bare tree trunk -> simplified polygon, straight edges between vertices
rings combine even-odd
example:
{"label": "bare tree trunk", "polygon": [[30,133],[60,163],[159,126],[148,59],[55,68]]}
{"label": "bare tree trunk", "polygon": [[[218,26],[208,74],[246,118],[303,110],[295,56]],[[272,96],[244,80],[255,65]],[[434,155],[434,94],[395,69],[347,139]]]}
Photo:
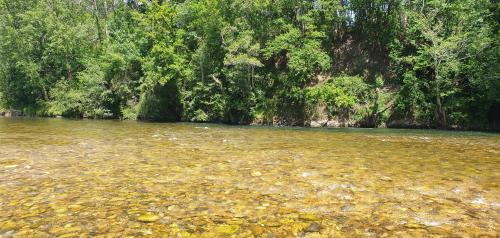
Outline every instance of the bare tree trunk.
{"label": "bare tree trunk", "polygon": [[99,43],[102,43],[102,33],[100,28],[99,13],[97,4],[97,0],[93,0],[94,10],[95,21],[98,35]]}
{"label": "bare tree trunk", "polygon": [[251,76],[251,66],[250,66],[246,69],[248,70],[247,75],[248,73],[247,82],[246,84],[251,88],[251,79],[252,81]]}
{"label": "bare tree trunk", "polygon": [[438,95],[436,95],[437,110],[437,114],[438,118],[437,118],[439,125],[439,127],[444,128],[448,127],[447,126],[447,124],[446,113],[442,104],[441,97]]}
{"label": "bare tree trunk", "polygon": [[447,126],[446,113],[444,108],[442,104],[442,100],[440,94],[439,79],[440,75],[439,74],[439,70],[440,62],[437,60],[435,60],[435,66],[434,64],[435,70],[435,79],[436,87],[435,85],[436,103],[436,107],[437,105],[436,112],[436,119],[439,128],[446,128]]}
{"label": "bare tree trunk", "polygon": [[380,95],[380,90],[377,86],[376,91],[376,95],[374,101],[374,106],[372,111],[372,115],[370,118],[370,125],[368,126],[377,126],[377,124],[379,113],[379,102],[378,102]]}
{"label": "bare tree trunk", "polygon": [[204,73],[204,68],[203,64],[204,56],[203,58],[204,53],[202,53],[202,56],[200,60],[200,64],[201,78],[203,83],[204,81],[205,76]]}
{"label": "bare tree trunk", "polygon": [[104,0],[104,5],[105,15],[104,24],[105,36],[106,40],[108,38],[109,34],[107,23],[108,17],[108,7],[107,0]]}
{"label": "bare tree trunk", "polygon": [[73,80],[72,69],[70,62],[69,64],[68,56],[69,55],[65,54],[65,60],[67,75],[67,79],[69,80]]}
{"label": "bare tree trunk", "polygon": [[44,84],[42,84],[42,97],[44,101],[47,101],[49,98],[48,94],[48,90],[46,88]]}
{"label": "bare tree trunk", "polygon": [[251,82],[253,88],[255,86],[254,83],[254,67],[252,64]]}

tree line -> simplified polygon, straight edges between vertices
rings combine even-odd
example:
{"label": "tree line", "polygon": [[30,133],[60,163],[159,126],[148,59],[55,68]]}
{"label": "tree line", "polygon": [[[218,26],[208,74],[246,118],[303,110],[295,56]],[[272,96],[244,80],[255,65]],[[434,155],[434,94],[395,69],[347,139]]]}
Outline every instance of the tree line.
{"label": "tree line", "polygon": [[376,126],[493,129],[500,128],[499,2],[495,0],[185,0],[30,0],[17,1],[0,0],[0,108],[18,108],[30,115],[154,120],[159,121],[184,121],[297,125]]}

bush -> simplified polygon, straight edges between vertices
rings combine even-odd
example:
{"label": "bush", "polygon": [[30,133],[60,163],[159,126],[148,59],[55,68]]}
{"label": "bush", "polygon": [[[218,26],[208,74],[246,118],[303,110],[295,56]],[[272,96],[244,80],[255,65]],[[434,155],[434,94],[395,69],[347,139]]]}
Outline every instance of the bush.
{"label": "bush", "polygon": [[5,102],[2,96],[2,94],[0,91],[0,112],[5,111]]}
{"label": "bush", "polygon": [[144,120],[157,121],[179,121],[181,117],[182,113],[182,106],[180,102],[180,97],[178,88],[175,81],[171,79],[171,81],[162,86],[157,84],[152,90],[144,92],[141,96],[140,101],[138,105],[137,118]]}
{"label": "bush", "polygon": [[355,76],[342,76],[331,79],[326,83],[321,85],[305,89],[305,94],[307,106],[310,109],[322,104],[326,105],[329,116],[339,115],[348,118],[353,112],[356,105],[360,105],[366,103],[368,96],[368,86],[361,77]]}
{"label": "bush", "polygon": [[226,103],[226,99],[221,89],[221,85],[212,80],[207,82],[197,82],[193,78],[192,81],[185,81],[185,85],[181,93],[183,109],[183,120],[200,122],[215,121],[223,121],[224,110]]}
{"label": "bush", "polygon": [[59,81],[51,92],[51,99],[48,104],[48,114],[55,116],[78,117],[103,118],[110,118],[114,116],[109,109],[109,105],[111,105],[113,100],[111,91],[106,87],[106,83],[103,77],[103,73],[98,66],[92,66],[79,74],[77,79],[73,81]]}
{"label": "bush", "polygon": [[121,119],[126,120],[135,120],[138,118],[138,114],[137,107],[135,106],[124,106],[126,107],[122,107],[120,111],[121,111]]}

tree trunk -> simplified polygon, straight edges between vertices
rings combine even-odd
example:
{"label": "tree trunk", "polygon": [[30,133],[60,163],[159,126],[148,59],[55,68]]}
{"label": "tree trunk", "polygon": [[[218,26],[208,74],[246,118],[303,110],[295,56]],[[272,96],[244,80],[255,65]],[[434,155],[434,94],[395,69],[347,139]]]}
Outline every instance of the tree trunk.
{"label": "tree trunk", "polygon": [[65,54],[65,60],[67,75],[67,79],[71,81],[72,79],[73,81],[72,68],[70,62],[69,64],[68,56],[69,55]]}
{"label": "tree trunk", "polygon": [[376,95],[374,101],[374,106],[372,112],[372,116],[370,117],[370,121],[368,126],[371,126],[376,127],[377,125],[378,118],[379,114],[379,105],[378,101],[380,96],[380,90],[377,86],[376,91]]}
{"label": "tree trunk", "polygon": [[97,0],[93,0],[94,10],[95,21],[98,35],[99,43],[102,43],[102,33],[100,27],[99,15],[97,3]]}
{"label": "tree trunk", "polygon": [[42,97],[44,101],[47,101],[49,98],[48,94],[48,90],[46,88],[44,84],[42,84]]}
{"label": "tree trunk", "polygon": [[104,0],[104,4],[105,16],[104,22],[105,38],[107,39],[109,36],[108,28],[107,24],[108,16],[108,9],[107,0]]}
{"label": "tree trunk", "polygon": [[437,116],[436,120],[438,121],[439,127],[440,128],[446,128],[447,126],[447,124],[446,113],[442,104],[441,98],[438,93],[436,96],[437,112]]}
{"label": "tree trunk", "polygon": [[200,60],[200,65],[201,77],[203,84],[204,82],[204,77],[205,79],[204,72],[203,60],[204,56],[203,58],[203,54],[202,52],[202,56]]}
{"label": "tree trunk", "polygon": [[439,72],[439,68],[440,62],[436,60],[434,65],[435,69],[435,81],[436,87],[435,85],[436,103],[436,107],[437,105],[435,118],[438,124],[438,128],[445,128],[447,127],[446,114],[445,110],[442,104],[442,100],[440,95],[439,78],[440,77]]}

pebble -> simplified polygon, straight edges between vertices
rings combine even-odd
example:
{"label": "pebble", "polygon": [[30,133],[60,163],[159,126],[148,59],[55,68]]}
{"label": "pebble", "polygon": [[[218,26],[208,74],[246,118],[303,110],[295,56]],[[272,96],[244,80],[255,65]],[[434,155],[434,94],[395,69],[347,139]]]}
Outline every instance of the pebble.
{"label": "pebble", "polygon": [[250,225],[249,228],[250,230],[253,234],[254,235],[258,236],[264,233],[264,228],[260,225]]}
{"label": "pebble", "polygon": [[321,228],[321,225],[320,224],[316,222],[313,222],[303,231],[308,232],[319,232]]}
{"label": "pebble", "polygon": [[383,176],[379,179],[383,181],[389,182],[393,181],[393,179],[387,176]]}
{"label": "pebble", "polygon": [[386,225],[388,226],[384,226],[384,229],[391,231],[395,229],[395,226],[391,225]]}
{"label": "pebble", "polygon": [[305,213],[303,213],[299,215],[299,219],[306,221],[319,221],[320,219],[319,217],[313,214]]}
{"label": "pebble", "polygon": [[221,234],[230,235],[234,234],[238,232],[240,228],[238,225],[230,225],[224,224],[222,225],[218,225],[220,226],[215,227],[214,231],[217,233]]}
{"label": "pebble", "polygon": [[262,176],[262,173],[258,171],[253,171],[251,174],[251,176],[256,177]]}
{"label": "pebble", "polygon": [[154,222],[158,220],[159,220],[159,216],[151,214],[145,214],[138,217],[138,219],[139,221],[144,222]]}

